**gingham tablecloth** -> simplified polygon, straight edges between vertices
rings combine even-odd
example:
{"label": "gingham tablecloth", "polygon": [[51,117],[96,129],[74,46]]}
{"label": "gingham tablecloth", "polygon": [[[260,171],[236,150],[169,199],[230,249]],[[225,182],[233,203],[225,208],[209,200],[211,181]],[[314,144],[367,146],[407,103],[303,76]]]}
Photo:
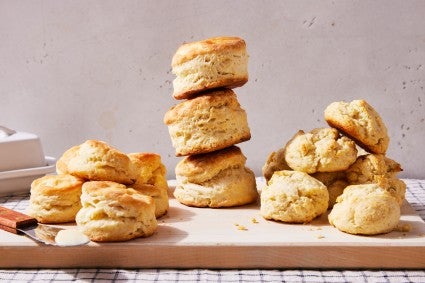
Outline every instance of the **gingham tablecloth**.
{"label": "gingham tablecloth", "polygon": [[[117,282],[240,282],[425,282],[425,270],[292,270],[225,270],[191,269],[180,270],[168,269],[12,269],[0,269],[0,281],[5,282]],[[406,198],[421,218],[425,220],[425,180],[405,179],[407,186]],[[28,205],[28,194],[0,197],[0,205],[20,211],[25,211]]]}

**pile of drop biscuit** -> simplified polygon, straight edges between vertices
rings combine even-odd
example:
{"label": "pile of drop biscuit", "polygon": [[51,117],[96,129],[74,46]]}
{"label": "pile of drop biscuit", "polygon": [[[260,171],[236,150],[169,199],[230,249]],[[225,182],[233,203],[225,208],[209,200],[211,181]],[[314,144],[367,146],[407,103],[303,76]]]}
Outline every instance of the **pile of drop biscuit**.
{"label": "pile of drop biscuit", "polygon": [[176,156],[185,156],[177,165],[175,169],[177,184],[174,194],[175,198],[184,205],[198,207],[229,207],[242,205],[254,202],[258,197],[254,172],[245,166],[246,158],[239,147],[234,145],[251,139],[251,135],[246,113],[239,103],[236,94],[232,89],[244,85],[248,80],[248,57],[245,41],[237,37],[216,37],[200,41],[183,44],[177,50],[172,59],[172,71],[176,76],[173,82],[173,97],[178,100],[184,100],[167,111],[164,117],[164,122],[168,128]]}
{"label": "pile of drop biscuit", "polygon": [[57,175],[47,175],[33,181],[31,187],[28,214],[35,218],[41,223],[57,224],[61,223],[76,222],[78,228],[92,241],[100,242],[119,241],[124,241],[140,237],[149,237],[157,230],[157,218],[166,214],[169,207],[168,188],[166,177],[166,168],[162,163],[159,154],[144,152],[126,154],[102,141],[94,140],[88,140],[67,150],[58,160],[56,164]]}
{"label": "pile of drop biscuit", "polygon": [[265,178],[267,182],[261,193],[261,215],[265,218],[290,223],[307,223],[330,209],[328,217],[329,223],[341,231],[352,234],[371,235],[386,233],[395,229],[399,223],[401,206],[405,198],[406,184],[396,176],[402,170],[400,164],[386,156],[389,143],[387,129],[382,119],[374,108],[364,100],[354,100],[350,102],[334,102],[327,106],[324,112],[325,119],[330,127],[313,129],[309,132],[299,131],[280,149],[271,153],[262,169]]}

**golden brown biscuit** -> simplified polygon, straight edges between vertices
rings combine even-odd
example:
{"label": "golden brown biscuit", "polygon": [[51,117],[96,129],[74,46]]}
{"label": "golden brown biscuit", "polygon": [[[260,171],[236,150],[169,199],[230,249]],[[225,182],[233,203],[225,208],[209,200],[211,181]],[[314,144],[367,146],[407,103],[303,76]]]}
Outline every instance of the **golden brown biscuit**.
{"label": "golden brown biscuit", "polygon": [[176,151],[176,156],[184,156],[210,152],[225,148],[230,146],[251,139],[250,130],[248,126],[246,112],[241,107],[234,92],[229,89],[219,89],[186,101],[180,103],[173,107],[165,114],[164,121],[168,128],[172,143]]}
{"label": "golden brown biscuit", "polygon": [[406,185],[402,180],[397,179],[397,175],[402,169],[399,163],[381,154],[367,154],[358,157],[355,163],[350,166],[346,173],[348,182],[353,185],[358,184],[367,184],[374,183],[379,185],[391,193],[397,200],[401,206],[405,198]]}
{"label": "golden brown biscuit", "polygon": [[275,171],[288,170],[292,170],[288,165],[286,162],[285,157],[285,151],[286,147],[281,148],[276,151],[270,153],[265,163],[262,168],[262,172],[267,182],[269,181]]}
{"label": "golden brown biscuit", "polygon": [[334,206],[328,217],[330,224],[334,226],[341,231],[352,234],[374,235],[391,232],[398,224],[400,217],[400,208],[395,198],[384,189],[375,184],[368,184],[364,185],[352,185],[347,187],[342,195],[338,197],[337,202]]}
{"label": "golden brown biscuit", "polygon": [[132,188],[143,194],[151,196],[155,203],[155,216],[158,218],[166,214],[169,207],[168,186],[166,178],[166,167],[162,164],[160,155],[153,153],[145,153],[132,153],[128,154],[135,167],[138,168],[139,174],[135,182],[132,186]]}
{"label": "golden brown biscuit", "polygon": [[326,212],[328,207],[329,195],[326,186],[321,182],[305,173],[296,171],[283,170],[274,172],[272,177],[263,189],[261,193],[261,204],[260,213],[266,219],[274,220],[291,223],[308,223],[318,216]]}
{"label": "golden brown biscuit", "polygon": [[43,223],[59,223],[74,222],[77,213],[81,207],[80,198],[83,182],[80,178],[65,174],[59,175],[47,175],[33,181],[31,185],[31,191],[28,214],[37,219],[38,222]]}
{"label": "golden brown biscuit", "polygon": [[104,142],[95,140],[88,140],[80,145],[72,147],[63,154],[56,164],[58,173],[65,173],[89,180],[96,181],[112,181],[124,184],[133,184],[137,177],[138,173],[133,166],[128,156]]}
{"label": "golden brown biscuit", "polygon": [[186,43],[179,47],[172,59],[172,71],[176,76],[173,82],[173,86],[174,90],[173,97],[177,99],[185,99],[190,98],[205,90],[222,87],[231,88],[242,86],[248,81],[248,56],[245,41],[237,37],[216,37],[196,42]]}
{"label": "golden brown biscuit", "polygon": [[328,172],[341,171],[346,169],[357,159],[357,151],[355,143],[350,139],[340,135],[336,129],[330,128],[318,128],[306,133],[304,131],[300,131],[287,143],[285,153],[285,159],[288,165],[294,170],[300,171],[311,174],[317,172]]}
{"label": "golden brown biscuit", "polygon": [[385,124],[375,109],[364,100],[354,100],[348,103],[343,101],[331,103],[324,111],[325,119],[330,126],[336,128],[345,134],[355,140],[358,145],[364,148],[368,152],[380,154],[385,154],[389,144],[389,138]]}
{"label": "golden brown biscuit", "polygon": [[211,153],[191,156],[186,157],[178,163],[175,170],[176,172],[177,185],[174,194],[177,200],[185,205],[199,207],[223,207],[238,206],[254,202],[258,196],[254,173],[245,166],[246,158],[237,146],[233,146],[228,148]]}
{"label": "golden brown biscuit", "polygon": [[310,175],[315,178],[324,184],[328,188],[329,198],[328,209],[332,208],[336,202],[337,197],[342,194],[344,190],[349,184],[346,178],[345,171],[338,171],[334,172],[318,172]]}
{"label": "golden brown biscuit", "polygon": [[124,185],[108,181],[90,181],[83,184],[81,199],[82,206],[81,210],[77,213],[76,220],[77,225],[82,231],[86,235],[93,241],[103,242],[112,241],[124,241],[140,237],[146,237],[152,235],[155,231],[157,227],[157,221],[155,217],[155,205],[153,199],[149,196],[144,195],[131,188],[128,188]]}

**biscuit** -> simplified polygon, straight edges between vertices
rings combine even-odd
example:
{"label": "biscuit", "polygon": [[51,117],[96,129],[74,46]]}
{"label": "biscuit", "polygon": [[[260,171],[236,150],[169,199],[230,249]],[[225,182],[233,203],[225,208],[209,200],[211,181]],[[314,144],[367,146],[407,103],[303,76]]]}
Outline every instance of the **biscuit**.
{"label": "biscuit", "polygon": [[269,181],[275,171],[288,170],[292,170],[288,165],[286,162],[285,157],[285,147],[281,148],[276,151],[270,153],[265,163],[262,168],[262,172],[267,182]]}
{"label": "biscuit", "polygon": [[166,214],[169,207],[168,186],[166,178],[166,167],[162,164],[160,155],[153,153],[130,153],[128,155],[136,168],[138,168],[139,174],[135,183],[131,187],[140,193],[151,196],[155,203],[155,216],[158,218]]}
{"label": "biscuit", "polygon": [[155,205],[153,199],[149,196],[144,195],[122,184],[108,181],[92,181],[84,183],[82,190],[81,201],[83,206],[76,216],[76,222],[81,231],[93,241],[101,242],[114,241],[124,241],[140,237],[147,237],[151,235],[156,231],[157,225],[157,221],[155,217]]}
{"label": "biscuit", "polygon": [[179,47],[172,59],[172,71],[176,76],[173,82],[174,91],[172,96],[176,99],[184,99],[191,98],[200,92],[211,89],[221,87],[232,88],[244,85],[248,80],[248,56],[245,41],[237,37],[217,37],[196,42],[186,43]]}
{"label": "biscuit", "polygon": [[324,184],[327,188],[329,194],[329,198],[328,209],[332,208],[336,202],[337,197],[342,194],[344,190],[349,184],[346,178],[345,171],[338,171],[334,172],[318,172],[310,175],[315,178]]}
{"label": "biscuit", "polygon": [[331,128],[319,128],[307,133],[300,131],[287,143],[285,153],[285,159],[290,168],[294,170],[300,171],[311,174],[317,172],[328,172],[341,171],[346,169],[357,159],[357,149],[354,141],[344,136],[340,136],[339,132],[335,129]]}
{"label": "biscuit", "polygon": [[238,206],[254,202],[258,197],[258,193],[256,189],[256,183],[254,173],[245,166],[246,158],[238,147],[234,146],[211,153],[198,155],[188,156],[181,160],[175,168],[177,184],[174,195],[178,201],[185,205],[197,207],[225,207]]}
{"label": "biscuit", "polygon": [[249,140],[251,136],[248,125],[246,112],[241,107],[234,92],[229,89],[219,89],[180,103],[171,108],[165,115],[164,122],[168,127],[173,146],[176,151],[176,156],[184,156],[210,152],[225,148],[238,143]]}
{"label": "biscuit", "polygon": [[400,217],[400,208],[395,198],[390,195],[387,191],[376,184],[367,184],[363,185],[352,185],[347,187],[342,195],[338,197],[337,202],[328,216],[328,219],[331,225],[344,232],[352,234],[373,235],[391,232],[398,224]]}
{"label": "biscuit", "polygon": [[138,173],[133,166],[128,156],[104,142],[95,140],[88,140],[80,145],[75,146],[69,149],[61,156],[56,165],[58,173],[64,173],[73,175],[87,180],[96,181],[112,181],[124,184],[132,184],[134,183]]}
{"label": "biscuit", "polygon": [[328,207],[329,197],[328,191],[325,185],[316,179],[303,172],[295,171],[284,170],[280,171],[276,171],[261,192],[261,202],[260,213],[266,219],[274,220],[291,223],[308,223],[318,216],[326,212]]}
{"label": "biscuit", "polygon": [[355,140],[358,145],[362,147],[367,151],[372,153],[383,154],[386,152],[389,144],[389,138],[385,124],[375,109],[364,100],[354,100],[348,103],[343,101],[331,103],[325,110],[324,113],[325,119],[330,126],[336,128],[346,135]]}
{"label": "biscuit", "polygon": [[37,219],[38,222],[43,223],[59,223],[74,222],[77,213],[81,207],[80,198],[83,182],[80,178],[65,174],[59,175],[47,175],[37,179],[32,182],[31,187],[28,214]]}
{"label": "biscuit", "polygon": [[355,163],[352,164],[346,172],[348,182],[353,185],[360,184],[367,184],[374,183],[389,191],[397,200],[401,206],[405,198],[406,187],[405,183],[397,178],[397,175],[402,169],[399,163],[381,154],[367,154],[358,157]]}

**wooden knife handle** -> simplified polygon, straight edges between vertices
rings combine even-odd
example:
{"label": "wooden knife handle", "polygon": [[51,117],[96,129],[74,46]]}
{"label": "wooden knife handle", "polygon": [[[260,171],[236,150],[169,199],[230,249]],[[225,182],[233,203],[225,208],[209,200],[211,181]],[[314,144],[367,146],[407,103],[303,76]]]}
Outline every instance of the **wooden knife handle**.
{"label": "wooden knife handle", "polygon": [[0,228],[2,228],[1,226],[4,226],[16,229],[24,228],[35,225],[37,224],[37,220],[34,218],[22,213],[3,207],[0,206],[0,224]]}

